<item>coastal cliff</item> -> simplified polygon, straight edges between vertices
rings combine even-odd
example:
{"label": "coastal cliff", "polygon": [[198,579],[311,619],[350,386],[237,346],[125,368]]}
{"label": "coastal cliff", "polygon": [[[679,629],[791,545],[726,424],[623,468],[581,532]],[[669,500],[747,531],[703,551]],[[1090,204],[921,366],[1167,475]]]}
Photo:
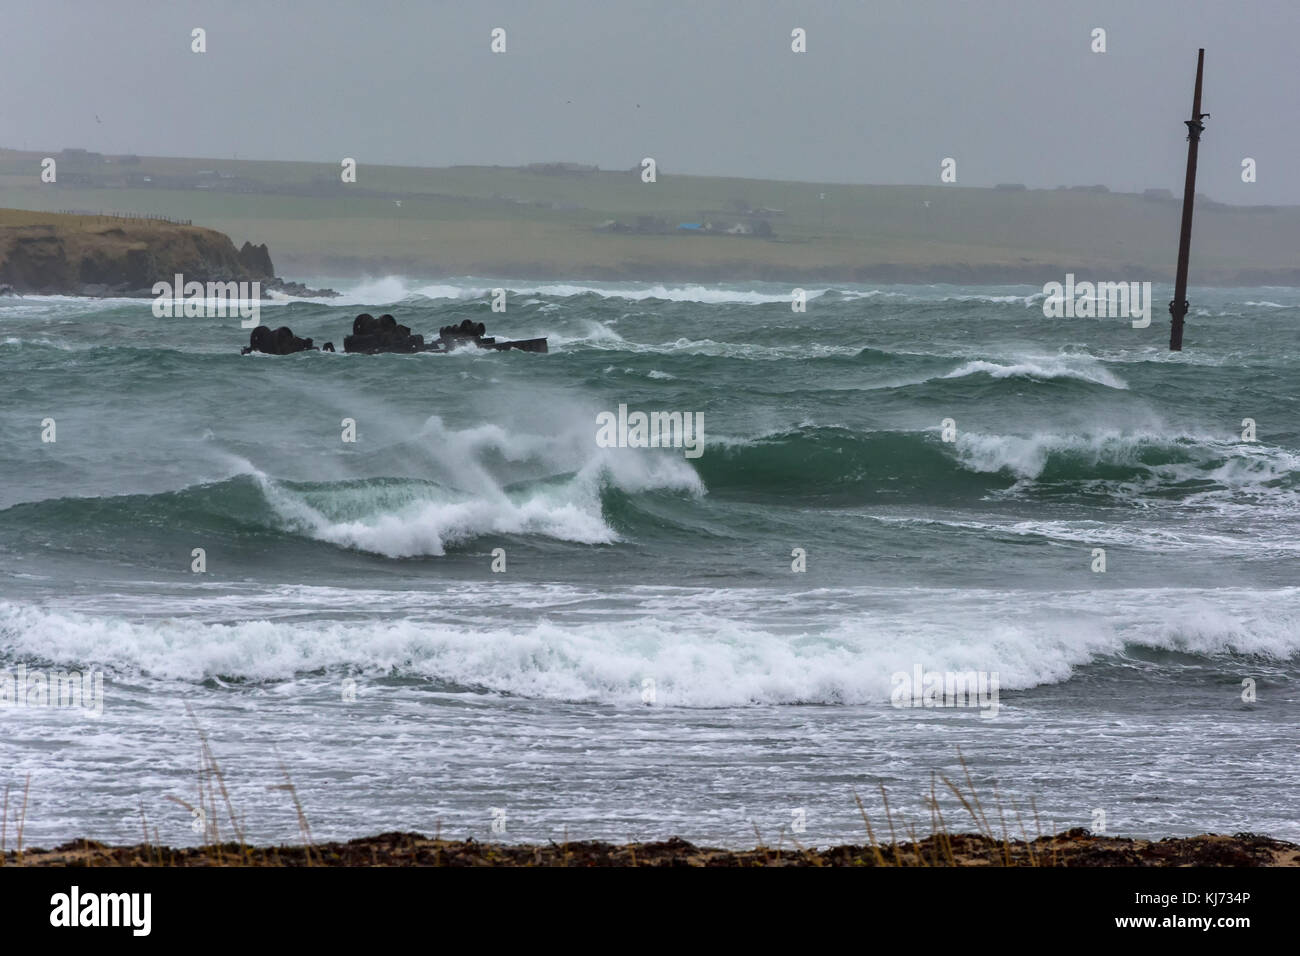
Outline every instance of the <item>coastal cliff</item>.
{"label": "coastal cliff", "polygon": [[238,251],[229,237],[213,229],[158,220],[60,214],[4,209],[0,211],[0,288],[7,286],[16,293],[104,296],[111,295],[150,296],[153,284],[182,273],[187,281],[259,281],[264,287],[310,295],[311,291],[277,279],[267,246],[245,243]]}

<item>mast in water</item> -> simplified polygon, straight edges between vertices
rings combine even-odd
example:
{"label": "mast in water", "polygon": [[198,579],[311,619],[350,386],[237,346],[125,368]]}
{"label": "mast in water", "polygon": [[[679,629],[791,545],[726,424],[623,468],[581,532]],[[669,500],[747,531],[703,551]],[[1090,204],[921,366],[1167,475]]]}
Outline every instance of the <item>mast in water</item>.
{"label": "mast in water", "polygon": [[1169,305],[1171,317],[1170,351],[1180,351],[1182,346],[1184,322],[1189,306],[1185,297],[1186,293],[1198,150],[1200,135],[1204,127],[1201,119],[1210,115],[1201,111],[1202,77],[1205,50],[1199,48],[1191,119],[1184,122],[1188,129],[1188,154],[1183,201],[1179,249],[1174,296]]}

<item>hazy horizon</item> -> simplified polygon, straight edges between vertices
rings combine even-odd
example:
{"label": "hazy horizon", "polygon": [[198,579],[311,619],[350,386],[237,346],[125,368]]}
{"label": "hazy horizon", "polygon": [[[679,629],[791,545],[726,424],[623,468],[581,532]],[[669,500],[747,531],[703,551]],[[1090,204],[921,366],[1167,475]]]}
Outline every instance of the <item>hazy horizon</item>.
{"label": "hazy horizon", "polygon": [[[774,179],[770,177],[699,172],[692,170],[660,170],[659,177],[678,176],[743,180],[763,182],[859,187],[888,186],[911,187],[929,187],[936,184],[923,182],[892,183],[790,178]],[[308,157],[270,157],[257,155],[228,157],[160,152],[134,153],[120,153],[92,150],[108,156],[135,155],[145,158],[172,159],[201,161],[280,162],[299,164],[319,163],[333,171],[334,161]],[[414,163],[394,163],[372,164],[390,168],[424,169],[433,170],[457,168],[517,169],[532,164],[571,163],[598,166],[600,172],[623,171],[615,168],[601,166],[581,157],[544,157],[509,165],[498,163],[466,163],[443,165],[429,165]],[[1247,207],[1262,206],[1284,208],[1300,205],[1300,201],[1272,203],[1237,201],[1229,201],[1207,192],[1198,181],[1197,195],[1228,205]],[[89,148],[76,143],[63,144],[56,150],[33,150],[0,143],[0,151],[43,152],[56,156],[61,149]],[[1165,187],[1154,186],[1131,189],[1110,189],[1115,194],[1136,194],[1147,188],[1168,188],[1177,198],[1182,196],[1182,187],[1180,183]],[[1043,186],[1024,184],[1028,190],[1085,187],[1105,184],[1078,182]],[[999,184],[954,183],[946,188],[993,188]]]}
{"label": "hazy horizon", "polygon": [[[160,8],[135,0],[100,8],[67,1],[15,0],[0,42],[0,73],[9,89],[25,90],[0,108],[0,139],[16,150],[78,148],[111,153],[334,163],[346,155],[368,164],[437,168],[570,161],[626,170],[651,155],[662,173],[833,184],[938,185],[941,160],[956,159],[958,187],[1021,183],[1030,188],[1102,184],[1117,192],[1181,188],[1196,48],[1207,47],[1204,109],[1211,114],[1202,143],[1198,190],[1222,202],[1250,205],[1300,204],[1300,181],[1280,175],[1300,147],[1296,97],[1281,72],[1296,62],[1291,41],[1300,29],[1300,7],[1274,1],[1192,10],[1172,0],[1155,0],[1135,10],[1108,0],[1081,12],[1066,4],[1002,0],[977,7],[884,1],[870,9],[772,2],[659,5],[652,10],[609,9],[584,0],[564,0],[540,7],[511,2],[458,5],[276,3],[234,10],[196,1]],[[1241,161],[1248,156],[1258,163],[1258,182],[1241,182]],[[807,53],[791,52],[791,29],[806,29]],[[191,53],[191,29],[205,29],[207,52]],[[506,53],[490,52],[491,32],[506,29]],[[1092,53],[1092,30],[1106,29],[1106,53]]]}

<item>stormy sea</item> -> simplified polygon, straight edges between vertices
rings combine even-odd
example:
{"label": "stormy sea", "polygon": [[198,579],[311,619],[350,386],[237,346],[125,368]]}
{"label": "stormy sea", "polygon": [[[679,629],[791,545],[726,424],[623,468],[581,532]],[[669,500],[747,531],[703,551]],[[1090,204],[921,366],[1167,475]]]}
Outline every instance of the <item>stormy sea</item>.
{"label": "stormy sea", "polygon": [[[156,318],[147,299],[0,298],[0,750],[10,846],[20,803],[28,846],[73,839],[199,844],[199,789],[214,786],[203,737],[250,841],[298,841],[298,803],[316,841],[398,830],[505,841],[684,839],[719,846],[864,842],[861,802],[876,817],[884,786],[896,826],[929,832],[933,792],[950,828],[974,828],[941,776],[973,784],[992,818],[999,806],[1013,835],[1077,827],[1146,838],[1249,831],[1300,841],[1296,726],[1300,725],[1300,289],[1192,289],[1185,352],[1167,351],[1169,290],[1158,287],[1150,328],[1113,318],[1047,318],[1036,288],[866,285],[807,289],[807,311],[792,311],[789,286],[319,278],[342,298],[265,303],[260,320],[340,351],[240,356],[249,335],[236,318]],[[468,317],[499,338],[548,337],[551,352],[344,355],[341,340],[360,311],[387,313],[425,336]],[[681,412],[702,424],[699,447],[612,447],[596,440],[599,416]],[[489,307],[495,286],[507,288],[504,313]],[[85,694],[63,699],[72,674]]]}

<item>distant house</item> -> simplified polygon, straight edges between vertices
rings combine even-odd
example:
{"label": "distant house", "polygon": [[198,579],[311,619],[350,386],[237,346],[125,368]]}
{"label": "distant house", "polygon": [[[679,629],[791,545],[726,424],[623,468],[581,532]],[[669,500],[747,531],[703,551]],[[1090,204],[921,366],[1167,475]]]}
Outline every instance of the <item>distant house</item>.
{"label": "distant house", "polygon": [[531,163],[522,167],[523,171],[547,175],[587,175],[599,172],[599,167],[595,165],[583,164],[571,162],[553,162],[551,163]]}
{"label": "distant house", "polygon": [[104,158],[102,154],[79,148],[64,148],[60,154],[60,159],[65,163],[70,165],[91,164],[101,165]]}
{"label": "distant house", "polygon": [[677,227],[678,230],[693,231],[700,231],[704,228],[701,223],[680,223]]}

